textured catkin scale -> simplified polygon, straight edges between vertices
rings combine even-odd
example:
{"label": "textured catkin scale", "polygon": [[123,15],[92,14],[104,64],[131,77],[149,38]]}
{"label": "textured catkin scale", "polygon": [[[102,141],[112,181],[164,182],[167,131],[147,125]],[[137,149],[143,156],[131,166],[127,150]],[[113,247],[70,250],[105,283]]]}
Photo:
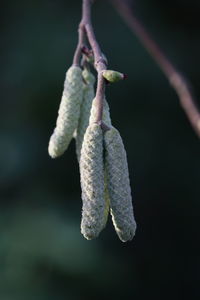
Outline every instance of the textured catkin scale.
{"label": "textured catkin scale", "polygon": [[82,209],[81,232],[86,239],[91,239],[96,238],[104,227],[105,223],[105,219],[104,214],[106,210],[106,205],[104,197],[104,179],[103,156],[103,134],[102,130],[100,126],[96,124],[91,124],[87,129],[85,134],[81,151],[80,162],[80,171],[82,194],[82,198],[83,204]]}
{"label": "textured catkin scale", "polygon": [[119,133],[115,128],[113,128],[105,132],[104,136],[105,152],[105,167],[108,175],[107,178],[108,186],[110,201],[110,206],[113,223],[116,231],[120,239],[124,242],[132,239],[135,233],[136,228],[136,224],[133,213],[132,201],[128,169],[126,153],[124,147],[123,142]]}
{"label": "textured catkin scale", "polygon": [[48,150],[51,157],[55,158],[63,154],[67,148],[73,136],[73,134],[78,125],[78,121],[80,113],[80,108],[82,100],[83,93],[82,72],[81,68],[75,66],[71,66],[66,73],[66,77],[64,85],[64,89],[59,109],[58,114],[57,122],[56,123],[56,127],[50,139]]}
{"label": "textured catkin scale", "polygon": [[[107,99],[104,99],[103,112],[103,114],[102,119],[105,124],[109,127],[111,127],[111,120],[110,115],[109,106],[106,100]],[[91,124],[96,121],[97,111],[98,110],[97,106],[96,99],[94,99],[92,105],[90,117],[89,123]]]}
{"label": "textured catkin scale", "polygon": [[110,205],[110,201],[108,188],[107,179],[107,173],[104,167],[104,199],[105,203],[104,216],[103,227],[105,227],[107,223],[109,213]]}
{"label": "textured catkin scale", "polygon": [[80,116],[77,130],[76,131],[76,137],[75,135],[76,141],[76,152],[78,160],[79,162],[80,158],[80,154],[83,140],[85,132],[89,124],[90,112],[92,104],[92,102],[94,98],[94,88],[95,78],[91,72],[87,69],[84,69],[82,73],[85,83],[83,83],[83,100],[81,106],[80,112]]}

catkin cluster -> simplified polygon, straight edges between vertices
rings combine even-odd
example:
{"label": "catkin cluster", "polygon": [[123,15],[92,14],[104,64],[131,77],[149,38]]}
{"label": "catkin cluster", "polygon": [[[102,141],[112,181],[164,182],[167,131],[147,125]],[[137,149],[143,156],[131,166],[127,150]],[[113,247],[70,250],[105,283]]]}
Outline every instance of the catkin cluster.
{"label": "catkin cluster", "polygon": [[67,71],[64,85],[64,89],[59,110],[55,129],[50,139],[49,146],[49,154],[52,158],[56,158],[64,153],[73,137],[75,138],[76,144],[76,152],[80,167],[80,175],[82,194],[82,209],[81,232],[86,239],[95,239],[106,225],[110,210],[114,227],[117,234],[121,241],[125,242],[132,239],[135,233],[136,227],[136,223],[134,218],[126,152],[119,132],[112,126],[108,104],[105,98],[104,101],[102,121],[107,126],[102,129],[101,125],[95,123],[98,108],[94,92],[94,87],[95,79],[91,72],[86,68],[82,71],[81,67],[73,66]]}

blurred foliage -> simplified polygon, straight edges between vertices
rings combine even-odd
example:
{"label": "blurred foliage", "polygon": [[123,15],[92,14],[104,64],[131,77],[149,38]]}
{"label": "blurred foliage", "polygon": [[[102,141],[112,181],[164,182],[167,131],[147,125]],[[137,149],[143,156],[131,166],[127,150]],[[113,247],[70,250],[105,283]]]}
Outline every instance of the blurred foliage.
{"label": "blurred foliage", "polygon": [[[124,244],[119,241],[112,227],[111,221],[96,241],[86,241],[80,234],[81,203],[78,166],[73,142],[65,155],[57,160],[49,159],[47,152],[48,140],[54,126],[63,86],[63,82],[66,70],[70,65],[77,40],[77,27],[81,14],[81,1],[48,0],[42,1],[22,1],[3,1],[1,9],[1,64],[0,171],[1,198],[0,231],[0,299],[4,300],[99,299],[148,299],[199,299],[200,269],[199,233],[200,217],[199,190],[200,167],[200,144],[179,105],[176,95],[161,72],[135,37],[129,30],[107,1],[97,1],[93,9],[93,19],[94,27],[103,50],[109,61],[109,67],[128,74],[127,80],[107,88],[107,99],[111,108],[113,123],[120,131],[127,149],[136,217],[139,226],[135,239],[130,243]],[[200,6],[199,1],[174,1],[142,0],[134,2],[133,9],[174,63],[193,84],[196,96],[200,99],[199,79],[200,75],[200,22],[198,17]]]}

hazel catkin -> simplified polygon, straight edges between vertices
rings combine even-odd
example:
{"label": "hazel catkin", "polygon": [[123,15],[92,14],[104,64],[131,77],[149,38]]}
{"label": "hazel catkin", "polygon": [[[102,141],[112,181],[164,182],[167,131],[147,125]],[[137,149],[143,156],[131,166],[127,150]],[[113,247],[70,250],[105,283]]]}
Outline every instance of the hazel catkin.
{"label": "hazel catkin", "polygon": [[133,211],[131,192],[128,169],[126,153],[124,147],[123,142],[120,135],[118,131],[114,127],[109,130],[105,132],[104,138],[105,150],[105,168],[107,172],[107,180],[110,202],[110,207],[112,218],[113,223],[116,231],[120,239],[124,242],[132,239],[135,233],[136,227],[136,223],[134,218]]}
{"label": "hazel catkin", "polygon": [[[105,204],[104,214],[103,227],[105,227],[107,222],[109,211],[109,203],[110,203],[108,190],[107,179],[107,173],[104,168],[104,206]],[[112,126],[111,122],[110,111],[109,106],[105,98],[104,100],[102,120],[107,127],[111,127]],[[90,116],[90,121],[89,119],[90,124],[91,124],[96,121],[96,119],[98,108],[96,98],[93,101]]]}
{"label": "hazel catkin", "polygon": [[53,159],[63,154],[67,148],[73,136],[73,134],[78,125],[78,121],[80,113],[80,107],[82,100],[83,89],[82,86],[83,85],[82,80],[82,71],[80,67],[75,66],[71,66],[68,70],[66,74],[66,78],[64,84],[64,89],[59,109],[57,118],[56,127],[51,137],[50,138],[48,150],[49,154]]}
{"label": "hazel catkin", "polygon": [[86,239],[92,239],[97,237],[105,225],[105,219],[106,203],[104,197],[104,178],[103,155],[103,133],[100,125],[94,123],[89,125],[84,136],[81,152],[80,161],[80,171],[82,194],[82,203],[83,201],[82,209],[81,232]]}
{"label": "hazel catkin", "polygon": [[82,73],[83,79],[84,79],[83,88],[83,100],[81,104],[79,120],[75,138],[76,140],[76,152],[78,160],[79,162],[80,157],[81,149],[84,136],[86,130],[89,124],[90,112],[92,104],[92,102],[94,98],[94,88],[95,78],[91,72],[87,69],[85,68]]}

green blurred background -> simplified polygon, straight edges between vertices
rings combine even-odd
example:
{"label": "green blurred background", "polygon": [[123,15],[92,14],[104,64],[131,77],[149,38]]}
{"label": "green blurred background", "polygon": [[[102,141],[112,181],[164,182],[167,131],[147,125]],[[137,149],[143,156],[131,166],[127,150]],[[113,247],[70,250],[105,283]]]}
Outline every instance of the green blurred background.
{"label": "green blurred background", "polygon": [[[35,0],[21,1],[3,1],[1,7],[1,58],[0,173],[1,197],[0,206],[0,300],[36,300],[123,299],[200,299],[200,241],[199,237],[200,219],[200,143],[190,126],[184,113],[179,105],[178,98],[157,66],[106,0],[98,0],[93,9],[93,21],[96,34],[109,63],[109,68],[118,70],[128,74],[127,80],[107,88],[107,99],[110,105],[113,123],[119,130],[122,136],[127,150],[135,211],[138,227],[136,236],[132,242],[124,243],[119,241],[110,220],[107,227],[95,241],[86,241],[80,233],[81,203],[78,166],[75,154],[74,140],[64,156],[57,160],[52,160],[47,153],[48,141],[53,129],[62,92],[65,73],[71,62],[77,39],[77,27],[81,14],[81,1],[47,0],[41,1]],[[139,0],[134,3],[134,10],[172,61],[187,77],[194,87],[196,98],[200,100],[200,21],[199,17],[200,1],[179,1]]]}

